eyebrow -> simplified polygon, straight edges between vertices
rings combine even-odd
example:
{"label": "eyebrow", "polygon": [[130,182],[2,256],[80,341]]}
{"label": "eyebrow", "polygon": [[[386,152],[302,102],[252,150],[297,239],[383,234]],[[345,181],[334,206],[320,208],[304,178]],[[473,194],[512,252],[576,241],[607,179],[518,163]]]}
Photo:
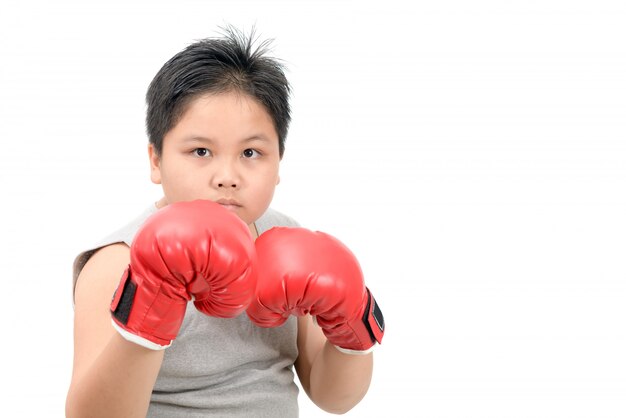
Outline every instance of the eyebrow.
{"label": "eyebrow", "polygon": [[[199,142],[214,143],[215,141],[210,138],[194,135],[196,136],[186,137],[183,142]],[[269,142],[269,140],[266,136],[261,134],[256,134],[258,135],[253,135],[244,139],[239,142],[243,143],[257,141]]]}

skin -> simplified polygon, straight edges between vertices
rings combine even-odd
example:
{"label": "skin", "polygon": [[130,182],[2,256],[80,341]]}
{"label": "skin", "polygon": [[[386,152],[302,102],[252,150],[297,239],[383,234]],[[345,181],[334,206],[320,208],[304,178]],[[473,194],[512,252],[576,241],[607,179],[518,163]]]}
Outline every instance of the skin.
{"label": "skin", "polygon": [[[250,97],[236,93],[202,96],[193,101],[176,126],[166,134],[160,156],[151,144],[148,149],[152,182],[162,185],[164,196],[156,203],[159,208],[175,202],[202,199],[216,201],[239,216],[248,226],[254,238],[259,237],[254,222],[269,208],[276,186],[280,183],[278,137],[271,118],[262,106]],[[152,390],[163,360],[163,351],[152,351],[125,340],[111,327],[109,305],[122,273],[130,260],[129,247],[124,244],[114,244],[101,249],[87,262],[78,279],[75,291],[74,362],[72,379],[66,403],[66,416],[108,416],[142,417],[146,415]],[[371,379],[373,363],[372,355],[348,355],[340,352],[327,341],[320,328],[315,325],[309,316],[298,317],[298,332],[297,341],[299,352],[295,365],[296,372],[304,390],[315,404],[328,412],[345,413],[360,401],[367,391]]]}
{"label": "skin", "polygon": [[158,156],[152,144],[148,148],[151,170],[151,180],[163,187],[164,197],[157,206],[164,206],[170,203],[198,199],[207,199],[220,203],[220,199],[234,200],[233,205],[224,205],[253,229],[253,222],[265,212],[271,202],[275,188],[279,183],[279,163],[278,138],[271,118],[261,105],[245,96],[234,93],[227,94],[203,96],[193,102],[173,129],[166,134],[163,143],[162,155]]}

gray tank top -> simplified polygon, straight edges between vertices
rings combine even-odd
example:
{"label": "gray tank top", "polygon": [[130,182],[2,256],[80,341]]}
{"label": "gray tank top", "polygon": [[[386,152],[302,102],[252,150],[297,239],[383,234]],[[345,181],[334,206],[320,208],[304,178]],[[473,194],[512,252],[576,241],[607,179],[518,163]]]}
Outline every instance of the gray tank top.
{"label": "gray tank top", "polygon": [[[231,319],[209,317],[197,311],[193,304],[188,304],[184,320],[177,338],[165,352],[164,359],[152,393],[148,417],[188,418],[195,417],[298,417],[297,397],[298,389],[294,381],[293,365],[298,354],[296,342],[297,332],[297,319],[292,317],[280,327],[267,329],[258,327],[251,323],[245,313]],[[115,243],[123,242],[130,246],[133,238],[140,225],[157,209],[154,205],[124,227],[109,236],[92,249],[79,254],[74,263],[74,286],[80,272],[90,257],[100,248]],[[259,235],[274,226],[298,227],[294,220],[270,208],[255,224]]]}

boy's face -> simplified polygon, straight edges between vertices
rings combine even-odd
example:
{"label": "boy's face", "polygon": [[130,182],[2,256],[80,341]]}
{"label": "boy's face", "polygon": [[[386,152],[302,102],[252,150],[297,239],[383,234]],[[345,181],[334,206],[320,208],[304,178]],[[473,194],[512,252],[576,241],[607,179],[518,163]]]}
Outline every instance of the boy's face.
{"label": "boy's face", "polygon": [[269,206],[276,186],[279,182],[279,152],[278,137],[271,118],[262,105],[246,95],[237,93],[200,96],[192,102],[176,126],[164,136],[161,157],[157,156],[153,146],[149,146],[152,182],[163,186],[165,204],[200,199],[215,201],[233,212],[249,225],[258,219]]}

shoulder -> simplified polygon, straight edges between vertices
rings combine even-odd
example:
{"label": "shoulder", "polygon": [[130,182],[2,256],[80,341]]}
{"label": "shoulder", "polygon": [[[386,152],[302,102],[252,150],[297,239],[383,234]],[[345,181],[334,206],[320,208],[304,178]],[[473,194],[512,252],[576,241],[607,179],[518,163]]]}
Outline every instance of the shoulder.
{"label": "shoulder", "polygon": [[271,208],[268,208],[266,212],[255,222],[259,235],[273,227],[281,226],[279,227],[300,227],[300,225],[297,221],[290,217],[278,211]]}
{"label": "shoulder", "polygon": [[[137,231],[144,221],[157,210],[155,205],[151,205],[139,215],[125,225],[98,242],[86,250],[78,254],[74,260],[73,267],[73,285],[72,289],[74,290],[77,284],[78,279],[87,264],[96,253],[100,253],[106,249],[98,258],[106,257],[110,253],[116,253],[121,248],[130,246]],[[119,246],[114,244],[120,244]]]}
{"label": "shoulder", "polygon": [[124,270],[130,261],[130,249],[125,243],[119,242],[102,247],[92,251],[90,256],[77,276],[74,285],[74,300],[77,304],[80,298],[89,305],[92,301],[91,296],[105,294],[110,299],[119,281]]}

